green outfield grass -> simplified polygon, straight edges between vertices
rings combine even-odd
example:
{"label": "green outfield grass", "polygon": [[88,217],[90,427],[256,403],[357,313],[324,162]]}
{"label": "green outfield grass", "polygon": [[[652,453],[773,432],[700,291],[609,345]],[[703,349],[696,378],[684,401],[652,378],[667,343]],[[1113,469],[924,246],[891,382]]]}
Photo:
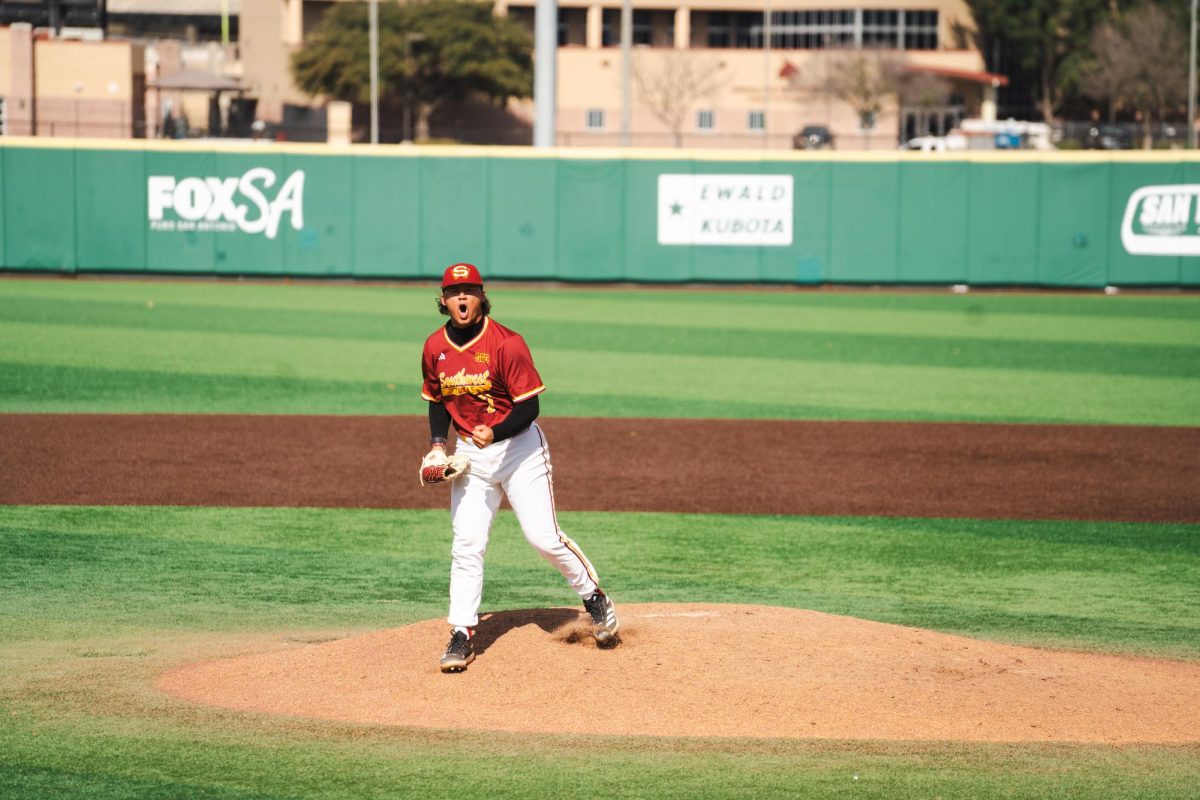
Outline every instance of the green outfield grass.
{"label": "green outfield grass", "polygon": [[[1200,748],[645,739],[435,732],[260,717],[176,704],[149,688],[153,675],[170,665],[289,637],[321,639],[442,616],[450,539],[443,511],[75,507],[0,507],[0,715],[0,796],[85,798],[448,797],[479,794],[499,798],[626,797],[1191,797],[1200,774]],[[817,610],[1013,642],[1200,660],[1200,526],[1109,523],[569,513],[562,523],[587,549],[619,602],[757,602]],[[572,605],[575,597],[525,543],[510,512],[500,514],[489,553],[485,609]]]}
{"label": "green outfield grass", "polygon": [[[153,690],[153,676],[177,663],[262,648],[284,637],[314,642],[443,616],[450,537],[445,511],[0,506],[0,796],[4,798],[537,798],[1192,798],[1200,782],[1200,748],[527,736],[380,728],[241,714],[178,704]],[[493,285],[495,318],[526,335],[548,386],[542,405],[548,415],[606,416],[1017,421],[1194,426],[1200,424],[1200,297],[861,291],[614,289]],[[571,513],[562,520],[596,563],[618,602],[737,602],[803,608],[1020,644],[1200,660],[1200,526],[1119,523]],[[0,284],[0,412],[422,414],[417,363],[422,339],[442,321],[432,306],[437,287],[166,281],[1,279]],[[485,610],[571,605],[576,598],[524,542],[509,511],[500,514],[489,555]]]}
{"label": "green outfield grass", "polygon": [[[1200,425],[1200,297],[863,292],[604,290],[497,285],[491,289],[495,318],[525,334],[549,389],[543,400],[547,414],[581,416],[954,420]],[[417,367],[421,342],[442,320],[432,308],[436,287],[121,281],[0,280],[0,411],[422,414]]]}

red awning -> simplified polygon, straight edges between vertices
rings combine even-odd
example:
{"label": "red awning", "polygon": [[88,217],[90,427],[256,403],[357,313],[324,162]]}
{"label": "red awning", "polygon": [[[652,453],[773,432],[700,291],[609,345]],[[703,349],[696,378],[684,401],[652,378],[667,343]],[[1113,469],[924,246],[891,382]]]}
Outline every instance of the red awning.
{"label": "red awning", "polygon": [[989,84],[996,87],[1009,85],[1009,78],[1003,75],[982,71],[977,71],[911,64],[905,67],[907,71],[912,72],[930,74],[948,78],[984,84]]}

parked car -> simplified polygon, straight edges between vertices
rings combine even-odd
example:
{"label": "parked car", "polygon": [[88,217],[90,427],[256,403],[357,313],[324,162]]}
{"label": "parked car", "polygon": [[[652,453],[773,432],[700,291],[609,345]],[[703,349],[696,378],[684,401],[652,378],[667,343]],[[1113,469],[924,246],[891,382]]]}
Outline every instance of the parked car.
{"label": "parked car", "polygon": [[933,136],[922,136],[913,138],[901,145],[901,149],[906,150],[929,152],[962,151],[967,149],[967,141],[964,136],[956,134],[949,134],[943,137]]}
{"label": "parked car", "polygon": [[793,137],[793,149],[805,149],[809,150],[834,148],[834,137],[827,126],[819,125],[810,125],[805,127]]}
{"label": "parked car", "polygon": [[1085,149],[1114,150],[1132,149],[1134,145],[1133,133],[1128,126],[1109,124],[1093,125],[1088,131],[1086,138],[1083,143]]}

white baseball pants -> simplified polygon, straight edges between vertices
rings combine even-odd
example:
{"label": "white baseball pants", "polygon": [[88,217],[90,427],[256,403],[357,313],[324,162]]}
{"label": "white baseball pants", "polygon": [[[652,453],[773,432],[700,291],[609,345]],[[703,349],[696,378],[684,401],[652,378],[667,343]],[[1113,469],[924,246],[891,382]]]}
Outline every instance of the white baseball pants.
{"label": "white baseball pants", "polygon": [[598,579],[592,566],[579,548],[558,526],[554,504],[550,455],[544,434],[535,422],[526,430],[507,440],[480,449],[468,438],[459,437],[456,451],[467,456],[471,463],[470,472],[451,484],[451,515],[453,535],[448,623],[453,626],[472,627],[477,625],[483,585],[484,559],[492,523],[501,501],[501,491],[507,496],[529,544],[557,569],[582,599],[597,590]]}

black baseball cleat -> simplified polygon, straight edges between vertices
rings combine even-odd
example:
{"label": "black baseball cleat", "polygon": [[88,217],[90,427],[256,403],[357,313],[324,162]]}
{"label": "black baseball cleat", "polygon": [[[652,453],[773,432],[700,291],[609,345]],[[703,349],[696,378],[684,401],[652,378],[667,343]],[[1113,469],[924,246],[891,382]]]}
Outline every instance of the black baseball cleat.
{"label": "black baseball cleat", "polygon": [[594,594],[583,600],[584,605],[592,620],[592,632],[597,643],[602,646],[616,642],[616,636],[619,628],[619,624],[614,605],[603,591],[597,589]]}
{"label": "black baseball cleat", "polygon": [[448,673],[462,672],[475,658],[473,646],[468,635],[460,631],[454,631],[446,650],[440,661],[441,672]]}

